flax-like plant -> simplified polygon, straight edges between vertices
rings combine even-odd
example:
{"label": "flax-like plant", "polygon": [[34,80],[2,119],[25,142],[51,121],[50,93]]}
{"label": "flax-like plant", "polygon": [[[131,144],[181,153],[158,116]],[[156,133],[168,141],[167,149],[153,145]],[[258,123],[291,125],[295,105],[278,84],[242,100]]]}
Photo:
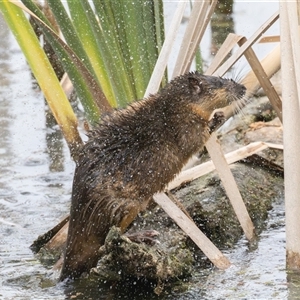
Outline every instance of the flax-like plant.
{"label": "flax-like plant", "polygon": [[[61,0],[47,0],[49,5],[61,30],[66,42],[87,68],[99,84],[111,106],[116,107],[121,107],[136,99],[142,98],[148,83],[162,45],[163,37],[162,1],[141,0],[129,1],[125,0],[115,1],[91,1],[85,0],[77,1],[69,0],[65,3]],[[21,0],[34,13],[41,15],[38,9],[31,0]]]}
{"label": "flax-like plant", "polygon": [[81,139],[77,130],[77,121],[69,102],[62,89],[54,71],[46,55],[41,47],[37,38],[31,26],[21,9],[6,0],[0,1],[0,9],[3,14],[6,21],[16,38],[30,66],[32,71],[40,86],[58,123],[61,127],[64,133],[65,138],[70,148],[71,154],[75,155],[77,147],[81,144]]}
{"label": "flax-like plant", "polygon": [[[16,38],[43,92],[56,119],[63,131],[71,126],[65,124],[72,123],[72,129],[76,132],[76,118],[58,82],[51,66],[36,37],[25,15],[24,10],[31,15],[40,27],[45,37],[54,50],[73,84],[79,99],[83,106],[87,120],[92,125],[98,122],[101,113],[109,110],[113,107],[122,107],[134,100],[142,98],[154,68],[164,37],[162,7],[162,0],[136,0],[130,1],[124,0],[116,1],[112,0],[104,1],[95,0],[91,1],[85,0],[78,1],[48,0],[46,3],[50,8],[61,31],[63,38],[59,37],[52,28],[50,23],[33,0],[22,0],[22,3],[9,0],[2,0],[0,4],[0,10]],[[69,144],[74,142],[71,134],[65,132],[66,139]],[[77,144],[80,139],[77,132]]]}

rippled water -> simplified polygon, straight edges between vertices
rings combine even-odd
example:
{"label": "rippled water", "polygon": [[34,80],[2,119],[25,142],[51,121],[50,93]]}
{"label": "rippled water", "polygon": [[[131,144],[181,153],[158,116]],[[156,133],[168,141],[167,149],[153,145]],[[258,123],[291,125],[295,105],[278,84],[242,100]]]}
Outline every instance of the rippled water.
{"label": "rippled water", "polygon": [[27,65],[14,39],[7,29],[2,19],[0,19],[0,122],[1,129],[0,148],[0,249],[0,299],[49,299],[47,291],[44,295],[42,288],[45,281],[49,280],[46,275],[47,271],[34,257],[29,247],[36,237],[46,231],[58,221],[68,210],[72,179],[73,165],[66,150],[65,170],[59,173],[49,172],[49,160],[47,152],[45,136],[46,132],[44,110],[44,100],[39,90],[35,86]]}
{"label": "rippled water", "polygon": [[[29,248],[30,244],[40,235],[56,224],[68,211],[74,165],[65,146],[63,150],[63,171],[55,172],[51,167],[46,142],[46,130],[43,98],[39,90],[35,85],[25,61],[14,39],[8,31],[2,19],[0,19],[0,172],[0,299],[65,299],[67,294],[77,295],[76,299],[154,299],[158,297],[137,289],[104,286],[82,281],[80,286],[71,287],[66,290],[60,285],[56,285],[56,276],[36,259]],[[165,295],[164,299],[296,299],[300,293],[298,276],[291,274],[287,275],[285,271],[285,242],[283,205],[279,203],[271,213],[267,230],[261,234],[257,247],[250,251],[246,241],[242,239],[233,250],[226,252],[233,264],[227,271],[207,270],[191,279],[193,285],[185,293]],[[287,283],[287,276],[292,277],[291,283]]]}

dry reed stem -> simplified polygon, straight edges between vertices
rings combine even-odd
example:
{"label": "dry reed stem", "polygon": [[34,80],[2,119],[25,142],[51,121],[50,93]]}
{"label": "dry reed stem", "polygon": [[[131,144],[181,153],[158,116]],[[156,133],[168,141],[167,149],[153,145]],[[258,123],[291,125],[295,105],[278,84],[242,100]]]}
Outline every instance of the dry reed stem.
{"label": "dry reed stem", "polygon": [[[282,105],[281,100],[270,81],[266,73],[256,55],[252,48],[250,48],[245,51],[245,56],[248,62],[256,76],[261,86],[264,90],[270,101],[274,110],[276,111],[277,115],[281,121],[282,123]],[[238,43],[240,47],[241,46],[247,42],[247,38],[242,38]]]}
{"label": "dry reed stem", "polygon": [[215,266],[221,269],[225,269],[229,267],[231,263],[220,251],[199,229],[194,222],[189,219],[181,210],[178,206],[171,201],[164,193],[154,194],[154,200],[162,207],[164,211],[168,212],[168,214],[172,219],[176,221],[177,225],[188,235],[203,252],[210,260]]}
{"label": "dry reed stem", "polygon": [[[227,164],[231,164],[238,161],[248,157],[265,149],[270,148],[283,150],[283,145],[279,145],[270,143],[260,142],[254,142],[245,146],[226,154],[225,153],[225,157]],[[193,167],[182,172],[166,187],[170,190],[176,188],[181,185],[207,174],[216,169],[212,160],[211,160],[194,167]]]}
{"label": "dry reed stem", "polygon": [[157,92],[159,88],[162,79],[173,47],[179,27],[181,23],[183,15],[187,2],[183,0],[179,2],[172,21],[164,42],[154,69],[152,74],[147,88],[145,94],[146,98],[149,94],[153,94]]}
{"label": "dry reed stem", "polygon": [[194,3],[189,22],[186,28],[184,36],[182,40],[180,49],[174,69],[172,77],[173,78],[186,72],[187,72],[190,67],[193,58],[206,29],[217,2],[218,1],[213,0],[210,5],[208,1],[195,1]]}
{"label": "dry reed stem", "polygon": [[300,235],[299,226],[300,204],[299,200],[300,188],[300,162],[299,158],[300,138],[298,131],[300,127],[300,107],[299,103],[300,89],[300,73],[299,66],[300,60],[299,51],[300,47],[299,28],[299,21],[300,17],[297,14],[299,7],[299,2],[292,2],[282,1],[280,4],[280,12],[281,20],[280,24],[281,34],[281,50],[282,72],[282,87],[283,109],[283,137],[285,152],[284,150],[285,190],[285,200],[286,240],[286,264],[288,269],[300,269]]}

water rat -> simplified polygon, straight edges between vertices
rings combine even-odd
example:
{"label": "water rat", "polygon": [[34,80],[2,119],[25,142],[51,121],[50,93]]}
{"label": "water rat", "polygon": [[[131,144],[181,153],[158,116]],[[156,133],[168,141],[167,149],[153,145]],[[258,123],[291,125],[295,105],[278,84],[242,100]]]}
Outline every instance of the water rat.
{"label": "water rat", "polygon": [[198,152],[203,148],[211,133],[223,119],[222,113],[216,113],[212,119],[209,119],[215,109],[224,107],[244,97],[246,88],[242,85],[232,80],[211,76],[206,76],[196,72],[191,72],[175,78],[157,93],[134,103],[124,109],[117,110],[102,118],[98,126],[91,130],[88,134],[89,139],[82,149],[74,176],[70,220],[65,257],[60,279],[79,277],[81,273],[87,272],[96,265],[99,258],[98,249],[102,245],[111,226],[115,225],[120,227],[124,231],[140,211],[145,209],[155,193],[163,191],[166,186],[180,171],[192,155]]}

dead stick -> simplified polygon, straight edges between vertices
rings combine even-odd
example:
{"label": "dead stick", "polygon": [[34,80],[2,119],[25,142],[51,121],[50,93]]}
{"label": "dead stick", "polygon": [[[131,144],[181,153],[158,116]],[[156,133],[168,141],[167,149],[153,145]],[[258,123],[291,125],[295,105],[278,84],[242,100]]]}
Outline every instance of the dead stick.
{"label": "dead stick", "polygon": [[202,232],[189,218],[187,218],[185,214],[163,193],[159,193],[154,195],[155,202],[159,204],[177,224],[195,243],[203,252],[215,266],[221,269],[227,269],[231,264],[230,262],[222,253]]}

